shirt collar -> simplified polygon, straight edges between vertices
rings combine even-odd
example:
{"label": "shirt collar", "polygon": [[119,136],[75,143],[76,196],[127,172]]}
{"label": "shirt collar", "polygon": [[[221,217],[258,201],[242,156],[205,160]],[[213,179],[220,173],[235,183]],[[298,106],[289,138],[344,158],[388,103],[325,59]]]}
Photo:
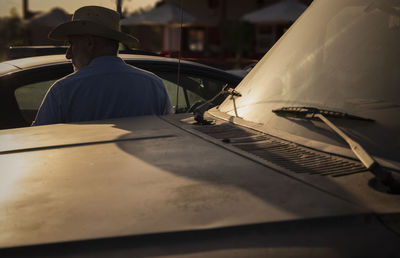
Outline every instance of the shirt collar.
{"label": "shirt collar", "polygon": [[124,61],[119,57],[117,56],[100,56],[95,58],[90,62],[88,66],[99,65],[105,64],[105,62],[108,66],[110,63],[111,62],[117,62],[119,63]]}

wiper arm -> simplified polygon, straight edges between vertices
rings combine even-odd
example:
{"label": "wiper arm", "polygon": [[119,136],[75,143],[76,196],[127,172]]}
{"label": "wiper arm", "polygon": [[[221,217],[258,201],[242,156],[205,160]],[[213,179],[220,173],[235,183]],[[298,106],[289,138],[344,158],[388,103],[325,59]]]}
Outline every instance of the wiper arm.
{"label": "wiper arm", "polygon": [[295,115],[300,117],[309,118],[313,118],[315,114],[320,114],[324,116],[324,117],[328,117],[339,118],[356,120],[367,121],[373,122],[374,120],[353,115],[346,113],[335,111],[321,109],[313,107],[284,107],[271,111],[279,115]]}
{"label": "wiper arm", "polygon": [[211,124],[211,122],[207,120],[204,119],[204,114],[209,108],[214,100],[223,95],[228,94],[232,96],[232,98],[235,96],[242,96],[239,92],[234,89],[229,87],[228,84],[225,84],[221,91],[212,98],[196,108],[193,112],[193,113],[195,117],[193,118],[198,122],[196,123],[204,125],[209,124]]}
{"label": "wiper arm", "polygon": [[378,184],[376,187],[385,192],[399,194],[400,192],[400,183],[395,179],[391,173],[384,168],[375,160],[372,157],[359,143],[352,139],[330,121],[326,117],[330,117],[361,120],[366,121],[373,121],[375,120],[360,117],[340,112],[319,109],[314,107],[284,107],[282,108],[273,110],[271,111],[279,115],[291,115],[308,119],[318,118],[345,140],[353,152],[366,168],[374,174]]}

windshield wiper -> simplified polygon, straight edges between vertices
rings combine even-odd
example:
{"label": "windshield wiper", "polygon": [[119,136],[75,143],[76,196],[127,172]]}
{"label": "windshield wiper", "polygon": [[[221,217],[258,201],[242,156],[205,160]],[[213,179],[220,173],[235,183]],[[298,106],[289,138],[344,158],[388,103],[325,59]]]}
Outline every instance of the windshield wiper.
{"label": "windshield wiper", "polygon": [[[235,96],[241,97],[242,96],[239,92],[234,89],[229,87],[228,84],[225,84],[221,91],[212,98],[199,106],[193,111],[194,117],[198,124],[205,125],[210,124],[213,122],[204,119],[204,114],[209,108],[212,104],[213,101],[219,97],[226,94],[230,95],[233,98]],[[236,105],[235,108],[235,113],[237,113],[236,110]]]}
{"label": "windshield wiper", "polygon": [[324,117],[328,117],[339,118],[356,120],[367,121],[373,122],[374,120],[353,115],[346,113],[335,111],[321,109],[313,107],[284,107],[271,111],[279,115],[293,115],[306,118],[313,118],[316,114],[320,114],[324,116]]}
{"label": "windshield wiper", "polygon": [[313,107],[283,107],[283,108],[271,110],[278,115],[302,117],[300,118],[311,119],[318,118],[345,140],[353,152],[365,167],[375,175],[376,181],[375,189],[376,188],[381,191],[389,193],[398,194],[400,193],[400,182],[394,178],[392,174],[383,167],[357,142],[347,135],[330,121],[326,117],[330,117],[368,121],[372,122],[375,120],[356,116],[345,113],[320,109]]}

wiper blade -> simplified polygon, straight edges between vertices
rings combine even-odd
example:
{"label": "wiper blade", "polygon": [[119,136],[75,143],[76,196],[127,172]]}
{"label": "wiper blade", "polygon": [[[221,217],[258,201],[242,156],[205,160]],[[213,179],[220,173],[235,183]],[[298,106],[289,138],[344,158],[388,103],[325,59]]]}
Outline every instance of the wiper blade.
{"label": "wiper blade", "polygon": [[313,107],[284,107],[282,108],[276,109],[271,112],[273,112],[279,115],[283,115],[285,114],[289,115],[293,115],[306,118],[313,118],[315,113],[316,114],[321,114],[325,117],[348,119],[356,120],[367,121],[373,122],[374,120],[373,119],[365,118],[337,111],[327,110],[317,108]]}
{"label": "wiper blade", "polygon": [[273,110],[271,111],[279,115],[293,115],[307,119],[318,118],[328,126],[346,141],[352,151],[365,167],[374,174],[377,182],[375,187],[379,190],[384,192],[398,194],[400,193],[400,183],[394,178],[392,174],[384,168],[357,142],[344,133],[344,132],[332,123],[327,117],[331,117],[349,119],[353,119],[367,121],[373,121],[372,119],[364,118],[345,113],[320,109],[313,107],[284,107],[282,108]]}

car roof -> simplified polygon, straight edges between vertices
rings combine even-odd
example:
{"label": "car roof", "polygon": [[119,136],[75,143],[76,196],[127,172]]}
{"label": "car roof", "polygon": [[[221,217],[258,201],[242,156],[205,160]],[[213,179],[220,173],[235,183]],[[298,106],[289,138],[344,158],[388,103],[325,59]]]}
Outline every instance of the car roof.
{"label": "car roof", "polygon": [[[46,56],[40,56],[32,57],[10,60],[0,63],[0,76],[6,74],[18,71],[19,70],[28,69],[36,67],[65,63],[70,61],[66,59],[65,55],[48,55]],[[119,56],[125,60],[130,60],[158,62],[164,62],[179,63],[178,59],[164,57],[160,56],[146,55],[120,54]],[[205,65],[185,60],[179,61],[184,64],[197,66],[215,70],[222,71],[222,70]]]}

